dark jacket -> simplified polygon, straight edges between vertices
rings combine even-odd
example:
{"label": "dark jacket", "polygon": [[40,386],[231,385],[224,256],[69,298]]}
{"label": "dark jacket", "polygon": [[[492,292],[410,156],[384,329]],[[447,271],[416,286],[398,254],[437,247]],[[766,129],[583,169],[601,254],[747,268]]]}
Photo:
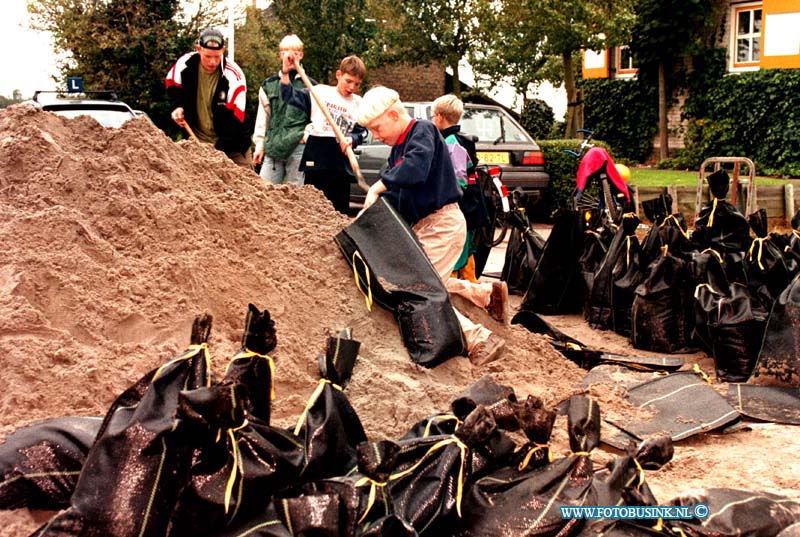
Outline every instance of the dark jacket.
{"label": "dark jacket", "polygon": [[[250,147],[250,134],[246,128],[245,117],[246,83],[244,74],[236,64],[224,58],[221,65],[222,71],[212,102],[212,114],[215,133],[218,138],[215,147],[229,155],[235,153],[245,153]],[[200,67],[200,55],[196,52],[191,52],[179,58],[169,71],[166,78],[167,92],[173,108],[182,107],[189,126],[197,126],[197,97],[198,71]]]}
{"label": "dark jacket", "polygon": [[388,190],[383,194],[404,218],[410,226],[448,204],[457,202],[463,193],[457,181],[445,142],[434,124],[426,120],[412,120],[408,128],[391,151],[389,158],[389,168],[381,174],[381,179]]}
{"label": "dark jacket", "polygon": [[[309,122],[309,114],[304,109],[288,104],[281,98],[280,87],[280,76],[274,75],[263,81],[262,88],[269,100],[270,106],[270,118],[264,141],[264,151],[267,156],[275,160],[286,160],[299,143],[303,136],[305,127]],[[304,89],[305,85],[301,78],[293,76],[296,72],[292,71],[289,76],[293,86],[298,89]]]}

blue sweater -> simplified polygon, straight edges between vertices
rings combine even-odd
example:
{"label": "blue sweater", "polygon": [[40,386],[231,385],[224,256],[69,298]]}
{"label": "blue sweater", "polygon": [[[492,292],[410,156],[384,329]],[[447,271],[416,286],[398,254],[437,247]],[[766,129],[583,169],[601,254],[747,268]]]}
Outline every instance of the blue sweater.
{"label": "blue sweater", "polygon": [[383,194],[410,226],[448,204],[457,202],[462,195],[462,191],[457,181],[445,142],[434,124],[426,120],[413,120],[392,150],[389,157],[389,168],[381,174],[381,179],[388,190]]}

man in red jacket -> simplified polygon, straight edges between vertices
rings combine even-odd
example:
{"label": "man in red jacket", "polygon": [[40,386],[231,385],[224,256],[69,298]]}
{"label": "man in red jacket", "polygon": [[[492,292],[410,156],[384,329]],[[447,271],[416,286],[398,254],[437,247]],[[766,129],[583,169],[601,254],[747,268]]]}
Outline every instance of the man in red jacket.
{"label": "man in red jacket", "polygon": [[250,136],[245,125],[246,77],[237,65],[224,57],[224,39],[221,32],[211,27],[202,31],[195,45],[195,51],[183,55],[170,69],[166,78],[167,92],[173,107],[171,118],[183,128],[189,127],[199,141],[212,144],[240,166],[252,168],[252,158],[250,146]]}

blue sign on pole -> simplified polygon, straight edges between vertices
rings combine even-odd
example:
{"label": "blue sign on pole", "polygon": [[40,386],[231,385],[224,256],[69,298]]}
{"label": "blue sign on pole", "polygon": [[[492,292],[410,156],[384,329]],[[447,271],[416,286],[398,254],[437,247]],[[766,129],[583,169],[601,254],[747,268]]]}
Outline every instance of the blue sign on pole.
{"label": "blue sign on pole", "polygon": [[83,92],[83,81],[82,77],[68,77],[67,79],[68,93],[79,93]]}

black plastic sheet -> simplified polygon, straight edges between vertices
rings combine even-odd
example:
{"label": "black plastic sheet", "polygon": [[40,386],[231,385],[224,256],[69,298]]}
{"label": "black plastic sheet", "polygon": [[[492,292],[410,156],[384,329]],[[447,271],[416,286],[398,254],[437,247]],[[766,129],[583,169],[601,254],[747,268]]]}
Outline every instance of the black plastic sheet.
{"label": "black plastic sheet", "polygon": [[782,530],[800,520],[800,502],[786,497],[764,492],[719,488],[710,488],[699,490],[687,491],[671,499],[668,504],[694,507],[698,504],[706,504],[708,516],[704,519],[680,520],[670,521],[669,525],[673,532],[680,531],[691,537],[737,537],[745,535],[752,537],[774,537]]}

